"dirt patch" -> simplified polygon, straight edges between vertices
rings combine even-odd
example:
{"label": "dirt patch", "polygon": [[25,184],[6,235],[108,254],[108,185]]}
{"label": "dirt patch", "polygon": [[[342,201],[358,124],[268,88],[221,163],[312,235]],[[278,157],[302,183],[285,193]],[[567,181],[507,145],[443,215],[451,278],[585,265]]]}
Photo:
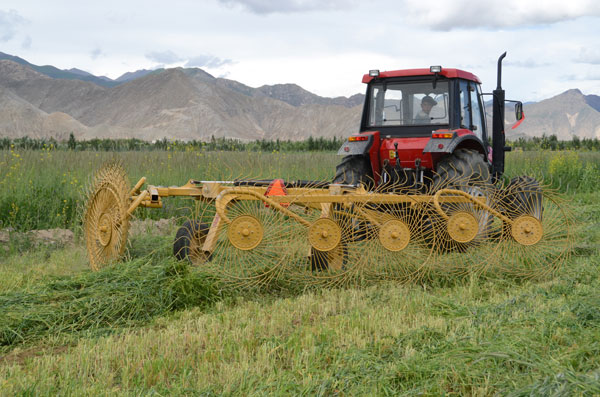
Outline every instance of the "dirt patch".
{"label": "dirt patch", "polygon": [[28,349],[18,352],[14,353],[10,353],[0,357],[0,365],[10,365],[12,364],[23,365],[28,359],[38,357],[49,354],[55,355],[60,354],[67,352],[70,346],[56,346],[58,347],[42,348],[32,348]]}
{"label": "dirt patch", "polygon": [[71,230],[67,229],[63,229],[55,228],[57,229],[35,230],[28,232],[28,233],[34,241],[34,242],[38,244],[55,245],[68,245],[73,244],[74,240],[74,234]]}
{"label": "dirt patch", "polygon": [[8,243],[10,240],[10,234],[8,231],[0,230],[0,244],[4,243]]}
{"label": "dirt patch", "polygon": [[175,218],[166,219],[154,220],[150,219],[140,220],[135,220],[131,222],[129,232],[130,236],[134,237],[140,235],[146,234],[157,235],[167,235],[173,233],[177,227]]}
{"label": "dirt patch", "polygon": [[[0,230],[0,248],[9,251],[9,245],[11,242],[26,241],[35,246],[43,245],[56,246],[66,246],[73,245],[75,240],[74,232],[69,229],[54,228],[54,229],[33,230],[26,232],[17,232],[11,229],[4,229]],[[172,234],[175,232],[177,226],[175,218],[155,220],[149,219],[132,221],[130,225],[129,235],[133,237],[146,234],[162,236]]]}
{"label": "dirt patch", "polygon": [[7,251],[9,250],[9,245],[11,242],[19,242],[19,241],[30,244],[34,246],[45,245],[64,246],[73,244],[75,239],[73,231],[66,229],[55,228],[55,229],[34,230],[26,232],[16,232],[9,229],[0,230],[0,247]]}

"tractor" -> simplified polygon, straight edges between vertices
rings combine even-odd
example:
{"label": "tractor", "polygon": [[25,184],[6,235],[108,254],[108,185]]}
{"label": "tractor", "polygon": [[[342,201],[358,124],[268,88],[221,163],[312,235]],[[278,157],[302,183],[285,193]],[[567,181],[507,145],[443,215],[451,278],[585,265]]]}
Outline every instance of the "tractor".
{"label": "tractor", "polygon": [[[371,70],[363,76],[362,82],[367,84],[366,96],[361,119],[360,132],[349,137],[339,150],[337,154],[345,156],[337,167],[334,183],[354,185],[363,184],[371,188],[386,184],[391,190],[401,191],[405,188],[428,190],[433,186],[438,189],[444,187],[450,179],[458,179],[463,172],[466,178],[480,182],[494,182],[504,173],[505,152],[511,149],[505,145],[504,121],[505,93],[501,86],[502,61],[506,52],[499,57],[497,87],[491,94],[493,106],[493,124],[491,137],[487,129],[484,95],[481,91],[481,80],[473,74],[462,70],[432,66],[428,69],[410,69],[381,72],[377,70]],[[520,122],[524,117],[521,102],[514,101],[516,119]]]}

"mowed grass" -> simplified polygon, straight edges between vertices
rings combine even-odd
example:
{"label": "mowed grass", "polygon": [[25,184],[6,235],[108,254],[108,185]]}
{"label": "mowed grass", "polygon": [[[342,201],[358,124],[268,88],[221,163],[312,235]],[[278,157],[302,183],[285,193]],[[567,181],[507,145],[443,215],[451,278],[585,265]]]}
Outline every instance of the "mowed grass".
{"label": "mowed grass", "polygon": [[[0,395],[96,395],[100,394],[155,395],[500,395],[600,395],[600,291],[599,272],[600,210],[596,191],[571,193],[567,197],[573,204],[577,222],[574,255],[552,279],[524,281],[478,279],[475,275],[428,284],[399,286],[389,282],[361,289],[306,290],[290,287],[260,292],[230,290],[202,277],[201,272],[184,268],[170,257],[171,236],[139,236],[133,240],[125,262],[98,273],[89,272],[82,246],[14,250],[0,261]],[[321,174],[332,173],[324,164],[330,159],[302,156],[304,167],[322,167]],[[266,165],[258,160],[243,167],[246,176],[270,175],[253,172]],[[310,178],[299,167],[291,178]],[[517,152],[513,160],[530,161]]]}
{"label": "mowed grass", "polygon": [[[40,347],[12,352],[0,366],[0,386],[8,394],[29,392],[34,395],[65,394],[94,395],[101,394],[214,395],[262,395],[267,394],[304,395],[441,395],[597,395],[600,391],[600,324],[597,267],[577,258],[556,280],[540,283],[481,282],[475,279],[452,286],[427,289],[420,286],[384,284],[366,289],[326,290],[277,299],[268,297],[243,297],[205,309],[192,309],[157,318],[145,327],[121,332],[105,337],[82,337],[76,340],[62,341],[64,348]],[[588,257],[598,263],[598,254]],[[60,341],[51,336],[48,343]]]}

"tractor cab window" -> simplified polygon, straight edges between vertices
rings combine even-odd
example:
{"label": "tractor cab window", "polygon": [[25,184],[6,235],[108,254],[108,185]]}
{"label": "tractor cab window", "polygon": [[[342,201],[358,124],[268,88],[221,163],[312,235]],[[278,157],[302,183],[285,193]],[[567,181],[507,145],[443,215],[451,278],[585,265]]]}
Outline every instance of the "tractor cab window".
{"label": "tractor cab window", "polygon": [[471,130],[475,135],[481,139],[483,139],[483,115],[481,101],[481,97],[478,85],[472,82],[466,81],[460,81],[459,88],[460,92],[459,92],[461,108],[461,123],[460,127]]}
{"label": "tractor cab window", "polygon": [[476,136],[483,140],[484,127],[483,118],[483,107],[481,103],[481,98],[480,89],[479,85],[471,82],[469,88],[471,101],[472,111],[472,129]]}
{"label": "tractor cab window", "polygon": [[449,103],[448,86],[448,81],[438,81],[434,90],[432,82],[428,81],[416,83],[380,83],[372,84],[370,96],[368,126],[375,126],[436,125],[449,124],[448,107]]}
{"label": "tractor cab window", "polygon": [[471,114],[469,101],[468,82],[466,81],[460,81],[459,87],[460,105],[460,109],[461,115],[460,128],[470,129],[471,121]]}

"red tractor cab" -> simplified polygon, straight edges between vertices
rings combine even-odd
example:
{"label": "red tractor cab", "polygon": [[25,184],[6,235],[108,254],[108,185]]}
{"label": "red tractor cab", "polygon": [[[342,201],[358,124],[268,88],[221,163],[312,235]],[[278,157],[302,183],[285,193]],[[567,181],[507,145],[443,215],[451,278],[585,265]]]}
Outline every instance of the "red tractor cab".
{"label": "red tractor cab", "polygon": [[[458,173],[469,174],[469,177],[486,181],[500,176],[504,169],[504,152],[510,148],[505,148],[504,127],[504,92],[501,87],[501,63],[505,53],[498,59],[498,87],[493,93],[493,144],[489,143],[485,109],[480,78],[466,71],[433,66],[428,69],[412,69],[381,72],[374,70],[363,76],[363,83],[368,84],[359,133],[349,137],[337,154],[346,156],[337,167],[334,183],[355,185],[361,183],[371,188],[384,185],[396,190],[406,188],[428,189],[432,183],[440,184]],[[517,119],[522,119],[522,105],[516,102]]]}

